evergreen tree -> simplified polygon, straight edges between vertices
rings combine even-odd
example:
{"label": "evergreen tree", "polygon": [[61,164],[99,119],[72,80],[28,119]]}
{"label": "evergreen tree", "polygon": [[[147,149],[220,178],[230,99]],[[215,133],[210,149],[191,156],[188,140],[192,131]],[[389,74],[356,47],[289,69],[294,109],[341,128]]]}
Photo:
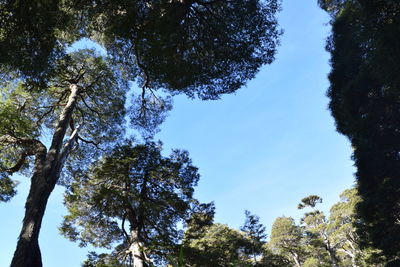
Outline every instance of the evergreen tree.
{"label": "evergreen tree", "polygon": [[287,257],[290,262],[297,267],[301,267],[303,262],[304,262],[305,252],[304,246],[302,242],[303,234],[302,229],[298,226],[294,222],[293,218],[289,217],[278,217],[274,222],[272,226],[271,234],[270,239],[269,246],[273,253]]}
{"label": "evergreen tree", "polygon": [[203,234],[194,239],[184,239],[184,250],[185,263],[192,267],[213,266],[219,267],[236,266],[234,265],[245,266],[250,265],[247,258],[244,253],[245,248],[249,247],[249,240],[240,232],[234,229],[229,228],[227,225],[216,223],[205,228]]}
{"label": "evergreen tree", "polygon": [[263,252],[263,246],[266,242],[265,240],[266,238],[265,227],[261,224],[258,216],[252,214],[246,210],[245,213],[246,219],[244,224],[240,229],[250,241],[250,248],[245,249],[245,253],[252,259],[253,266],[258,266],[257,263]]}
{"label": "evergreen tree", "polygon": [[177,227],[177,223],[187,219],[191,206],[193,189],[199,178],[196,167],[192,165],[187,152],[175,149],[169,157],[162,157],[161,152],[161,143],[147,142],[146,144],[133,146],[129,144],[117,146],[111,155],[94,164],[87,173],[77,174],[73,183],[65,198],[69,213],[64,219],[61,231],[65,236],[74,241],[79,241],[81,246],[91,244],[96,247],[113,248],[115,243],[119,243],[110,256],[102,255],[101,260],[113,258],[122,265],[126,263],[132,263],[136,267],[148,266],[152,263],[159,263],[165,261],[167,255],[171,255],[182,235]]}
{"label": "evergreen tree", "polygon": [[381,249],[389,257],[398,258],[400,249],[400,226],[399,222],[400,206],[400,160],[399,156],[400,146],[400,120],[399,97],[400,79],[398,74],[400,55],[400,3],[396,0],[378,0],[374,1],[358,0],[320,0],[321,7],[330,12],[332,19],[332,34],[328,40],[327,48],[331,55],[332,70],[329,76],[330,86],[328,93],[330,100],[329,106],[336,123],[338,131],[349,138],[354,149],[353,157],[357,170],[356,174],[358,189],[361,199],[357,207],[358,221],[357,226],[363,245],[367,247],[371,244]]}

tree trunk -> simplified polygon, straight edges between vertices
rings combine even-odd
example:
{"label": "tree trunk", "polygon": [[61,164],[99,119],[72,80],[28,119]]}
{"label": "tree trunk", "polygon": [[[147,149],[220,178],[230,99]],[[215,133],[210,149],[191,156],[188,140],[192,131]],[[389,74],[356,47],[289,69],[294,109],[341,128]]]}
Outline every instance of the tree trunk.
{"label": "tree trunk", "polygon": [[295,262],[296,267],[301,267],[301,266],[298,254],[294,252],[292,254],[293,259]]}
{"label": "tree trunk", "polygon": [[325,248],[329,255],[332,267],[338,267],[338,265],[335,251],[331,246],[328,238],[327,235],[324,234],[323,236],[324,238]]}
{"label": "tree trunk", "polygon": [[31,188],[25,206],[25,215],[22,228],[12,262],[10,267],[42,267],[41,255],[38,241],[41,225],[48,199],[58,180],[65,158],[73,146],[77,136],[77,130],[73,133],[62,151],[62,146],[65,135],[77,101],[78,89],[77,85],[70,85],[71,92],[68,101],[61,114],[54,133],[51,146],[47,154],[43,157],[41,161],[36,161],[35,168],[31,181]]}
{"label": "tree trunk", "polygon": [[133,261],[133,267],[146,267],[147,265],[145,261],[146,257],[143,251],[142,250],[141,242],[139,241],[138,232],[137,230],[131,230],[131,244],[128,250],[132,257]]}

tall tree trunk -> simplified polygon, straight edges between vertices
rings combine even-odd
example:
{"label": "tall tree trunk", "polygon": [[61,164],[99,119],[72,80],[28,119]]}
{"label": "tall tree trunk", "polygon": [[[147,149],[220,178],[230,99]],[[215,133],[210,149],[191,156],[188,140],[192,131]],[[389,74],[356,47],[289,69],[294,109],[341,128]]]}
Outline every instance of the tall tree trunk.
{"label": "tall tree trunk", "polygon": [[64,138],[77,101],[78,93],[78,87],[75,85],[70,85],[71,92],[68,101],[61,114],[58,121],[49,151],[42,160],[35,163],[35,169],[32,177],[30,191],[25,206],[25,215],[16,250],[10,267],[42,267],[41,255],[38,241],[41,225],[48,199],[56,184],[65,159],[69,152],[73,146],[77,136],[77,130],[74,131],[66,145],[62,148]]}
{"label": "tall tree trunk", "polygon": [[298,254],[294,252],[290,253],[292,254],[292,257],[295,263],[296,267],[301,267],[301,265]]}
{"label": "tall tree trunk", "polygon": [[146,261],[146,257],[143,251],[142,252],[142,247],[141,243],[139,239],[138,232],[137,230],[131,230],[131,244],[128,250],[130,251],[128,252],[132,255],[133,263],[133,267],[146,267],[147,265],[145,259]]}

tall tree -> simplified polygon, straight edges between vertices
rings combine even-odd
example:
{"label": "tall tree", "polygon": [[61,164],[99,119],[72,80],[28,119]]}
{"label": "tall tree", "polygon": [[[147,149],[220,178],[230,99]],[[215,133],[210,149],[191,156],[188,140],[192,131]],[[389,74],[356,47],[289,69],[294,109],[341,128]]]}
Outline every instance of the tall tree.
{"label": "tall tree", "polygon": [[331,266],[335,267],[339,266],[337,256],[335,243],[332,242],[330,233],[330,229],[328,226],[328,221],[324,213],[316,209],[315,208],[317,203],[322,203],[322,198],[316,195],[310,195],[310,196],[303,198],[298,206],[299,210],[308,207],[314,210],[305,214],[301,220],[303,226],[306,234],[307,243],[312,247],[312,254],[316,254],[316,259],[323,263],[324,259],[324,251],[318,251],[318,249],[324,250],[329,256]]}
{"label": "tall tree", "polygon": [[360,219],[357,227],[362,241],[366,247],[371,243],[382,249],[388,257],[400,257],[400,226],[399,222],[400,206],[400,145],[398,141],[400,137],[400,111],[398,98],[400,90],[399,66],[400,54],[400,3],[396,0],[378,0],[374,1],[358,0],[320,0],[321,7],[328,11],[332,16],[332,34],[328,40],[327,48],[331,55],[332,70],[329,76],[330,86],[328,93],[330,100],[330,109],[336,121],[337,130],[349,138],[354,149],[353,158],[357,168],[356,177],[361,200],[357,206],[357,213]]}
{"label": "tall tree", "polygon": [[[32,170],[31,186],[26,205],[26,211],[21,232],[13,261],[11,266],[41,266],[41,259],[38,241],[38,236],[46,204],[49,196],[57,182],[64,163],[74,146],[77,152],[70,160],[79,163],[82,168],[95,156],[99,149],[106,149],[110,143],[123,133],[124,105],[127,86],[118,70],[109,64],[108,60],[95,54],[92,50],[82,50],[71,54],[58,61],[53,75],[48,83],[48,87],[40,91],[32,92],[23,81],[16,80],[9,83],[1,89],[3,97],[0,108],[1,118],[7,121],[0,126],[0,141],[2,165],[2,172],[10,174],[22,171]],[[40,136],[46,131],[52,132],[52,137],[49,149],[40,141]],[[79,156],[84,153],[89,157],[84,161],[80,160]],[[75,143],[81,139],[81,145],[76,148]]]}
{"label": "tall tree", "polygon": [[121,145],[115,148],[113,153],[92,166],[88,173],[77,174],[73,183],[66,196],[65,200],[69,213],[64,219],[61,231],[65,236],[74,241],[80,241],[80,245],[92,244],[97,247],[111,248],[114,243],[119,243],[112,254],[116,257],[120,264],[133,262],[134,267],[150,266],[150,260],[160,262],[173,251],[181,235],[176,223],[187,220],[191,206],[193,189],[199,178],[196,167],[192,165],[187,152],[175,149],[169,157],[162,157],[161,152],[161,143],[149,142],[142,145],[131,146],[132,144]]}
{"label": "tall tree", "polygon": [[244,251],[249,255],[252,260],[252,264],[255,266],[258,266],[258,262],[262,255],[264,251],[264,247],[263,247],[266,242],[265,240],[267,236],[265,232],[265,228],[263,224],[261,224],[258,216],[250,213],[247,209],[245,212],[245,217],[246,217],[244,225],[240,229],[250,241],[250,247]]}
{"label": "tall tree", "polygon": [[[260,1],[256,0],[236,1],[185,1],[181,0],[141,1],[126,0],[122,1],[40,1],[30,2],[33,11],[37,7],[38,14],[49,15],[49,21],[34,16],[28,17],[23,6],[13,6],[14,1],[3,1],[0,6],[0,21],[7,26],[0,30],[0,41],[13,42],[3,36],[11,37],[13,25],[20,25],[22,32],[15,41],[23,44],[15,48],[25,47],[27,52],[22,51],[22,58],[16,57],[16,71],[12,72],[7,68],[11,56],[0,66],[1,73],[10,83],[2,87],[1,98],[8,101],[17,90],[16,82],[22,84],[24,95],[17,94],[11,111],[1,112],[2,116],[9,116],[13,112],[19,116],[11,118],[13,124],[2,124],[0,140],[3,155],[1,160],[3,172],[13,173],[30,167],[21,163],[35,156],[31,190],[27,202],[24,223],[12,266],[41,266],[38,238],[41,222],[48,198],[64,168],[63,160],[69,155],[77,140],[81,148],[91,145],[107,147],[110,139],[115,140],[124,113],[122,100],[115,105],[114,100],[125,96],[127,80],[138,79],[142,91],[138,102],[142,104],[138,114],[133,111],[132,118],[149,118],[149,113],[157,113],[158,109],[147,108],[149,104],[159,101],[153,94],[155,89],[163,88],[170,93],[183,93],[191,97],[197,96],[202,99],[217,99],[221,94],[234,92],[254,76],[262,65],[271,63],[274,58],[279,34],[276,17],[279,5],[277,0]],[[68,37],[69,30],[61,31],[64,12],[72,15],[68,17],[69,24],[74,26],[73,34],[97,41],[105,47],[110,58],[107,62],[105,74],[95,66],[87,65],[85,59],[58,53],[58,45],[65,39],[73,41],[79,37]],[[45,72],[45,79],[33,88],[28,77],[19,73],[19,65],[23,66],[29,75],[37,62]],[[88,166],[95,150],[89,148],[87,154],[78,149],[69,159],[79,160],[83,170]],[[11,181],[2,174],[0,186],[5,190],[6,199],[13,194]],[[52,142],[49,149],[40,142],[47,132],[53,133]],[[30,51],[34,54],[42,54],[33,64],[24,56]],[[79,138],[82,127],[94,139]],[[21,39],[25,34],[30,37],[31,27],[34,33],[33,44],[29,38]],[[134,121],[134,125],[141,127],[148,119]],[[150,121],[150,126],[160,122],[163,118]],[[39,50],[30,50],[37,40]],[[28,60],[27,64],[18,64],[19,59]],[[111,123],[96,123],[105,119]],[[114,103],[114,107],[106,108],[110,103]],[[99,116],[103,111],[107,116]],[[6,107],[2,102],[0,108]]]}
{"label": "tall tree", "polygon": [[268,244],[272,251],[273,252],[285,256],[293,264],[297,267],[301,267],[304,260],[305,251],[302,243],[303,233],[301,228],[295,224],[293,218],[289,217],[278,217],[273,223],[271,232],[270,241]]}
{"label": "tall tree", "polygon": [[384,266],[387,262],[386,258],[382,256],[381,251],[370,247],[366,248],[360,248],[360,239],[356,231],[355,224],[358,219],[356,213],[356,206],[361,200],[356,188],[351,189],[348,189],[341,193],[339,202],[333,205],[330,210],[329,223],[328,227],[330,232],[332,243],[336,244],[338,254],[342,266],[350,266],[354,267],[363,266]]}

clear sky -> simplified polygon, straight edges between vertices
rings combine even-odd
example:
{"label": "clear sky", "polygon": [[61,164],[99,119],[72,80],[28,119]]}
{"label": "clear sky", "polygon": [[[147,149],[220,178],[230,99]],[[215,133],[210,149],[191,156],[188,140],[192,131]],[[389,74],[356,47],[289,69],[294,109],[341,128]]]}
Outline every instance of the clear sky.
{"label": "clear sky", "polygon": [[[328,16],[317,7],[317,1],[284,0],[283,9],[279,16],[280,25],[284,30],[276,61],[271,65],[264,67],[253,81],[233,95],[227,95],[216,101],[189,100],[183,96],[176,96],[173,109],[156,138],[162,140],[167,153],[174,147],[188,150],[195,165],[199,168],[201,179],[194,195],[202,202],[216,201],[216,221],[237,228],[244,222],[244,209],[259,215],[268,232],[275,218],[284,215],[299,219],[302,213],[295,208],[302,197],[312,194],[320,195],[324,200],[320,207],[326,211],[339,199],[338,195],[354,183],[354,170],[350,156],[352,151],[349,142],[335,131],[334,122],[327,108],[328,101],[326,91],[328,87],[329,55],[324,49],[325,40],[329,33]],[[62,202],[63,188],[57,187],[50,197],[42,227],[40,239],[44,267],[70,267],[79,266],[86,256],[88,248],[81,248],[59,235],[57,229],[65,212]],[[15,248],[24,212],[24,205],[29,186],[29,178],[19,177],[18,194],[10,203],[0,203],[0,266],[8,266]]]}

